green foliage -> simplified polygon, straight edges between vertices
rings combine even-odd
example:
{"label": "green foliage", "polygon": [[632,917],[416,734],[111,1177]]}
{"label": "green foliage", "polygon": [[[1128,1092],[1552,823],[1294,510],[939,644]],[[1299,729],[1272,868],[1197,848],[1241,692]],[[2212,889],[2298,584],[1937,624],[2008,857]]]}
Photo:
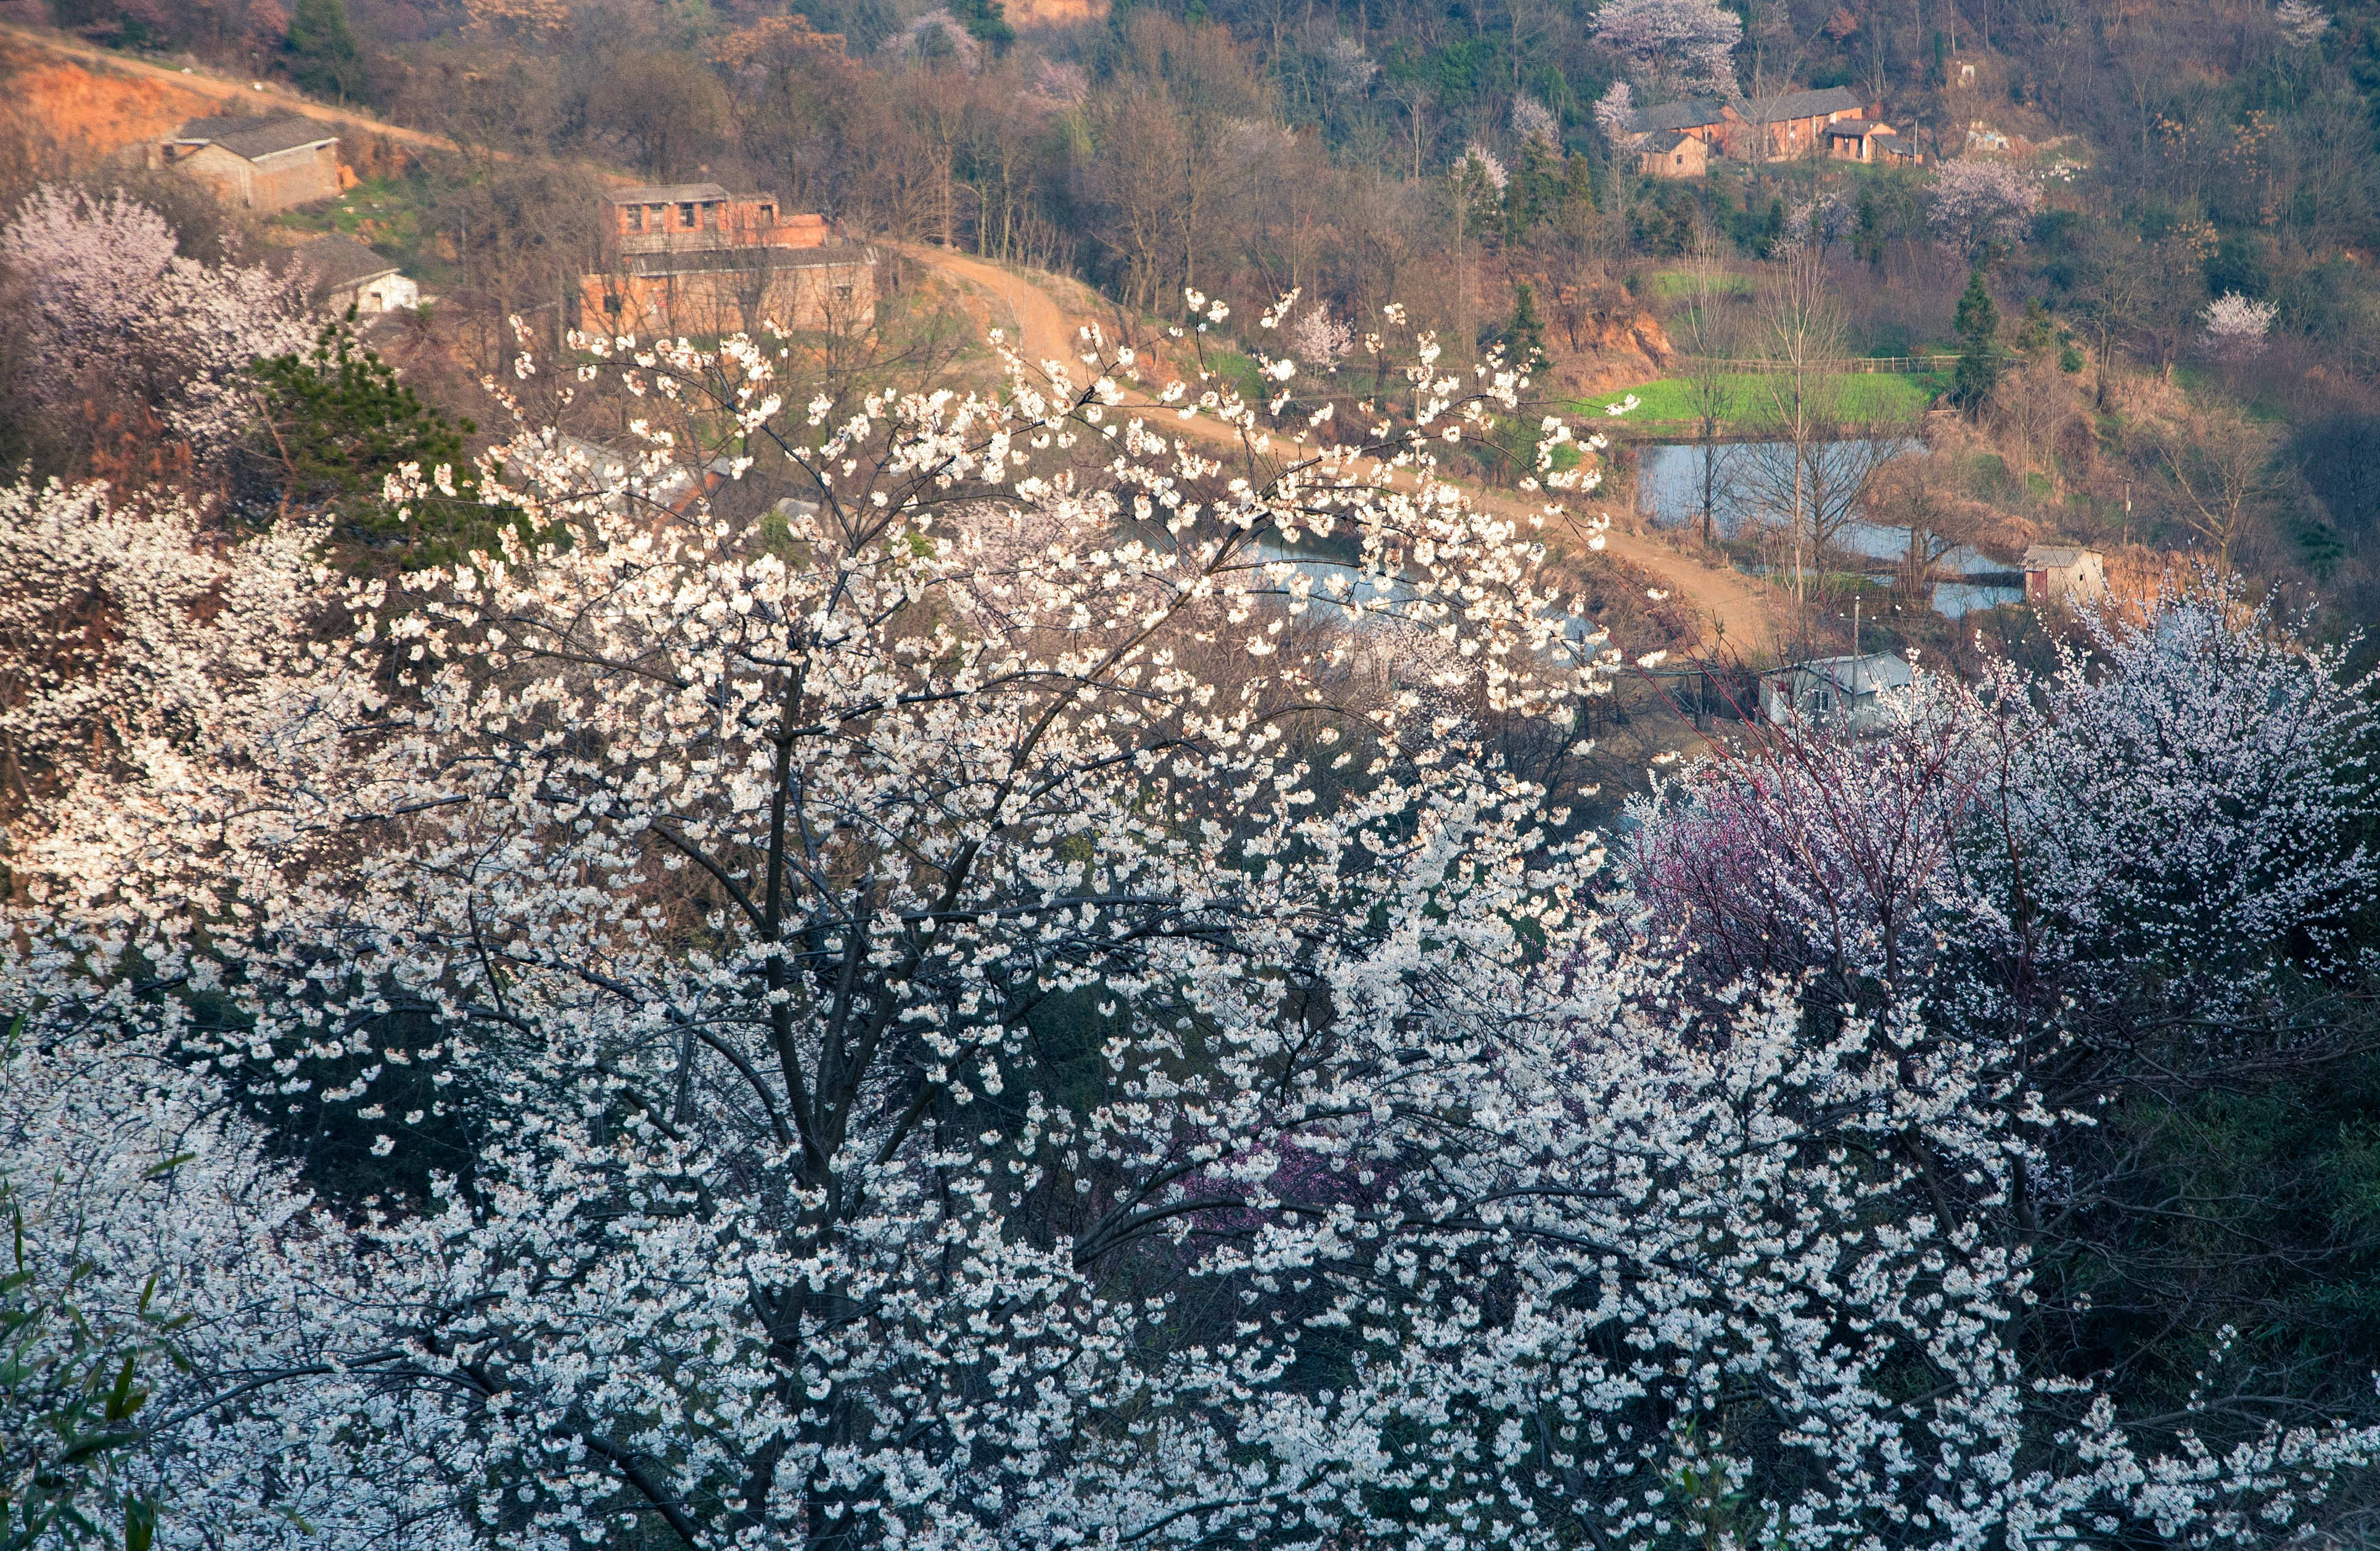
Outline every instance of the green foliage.
{"label": "green foliage", "polygon": [[1513,313],[1501,336],[1505,359],[1519,370],[1529,370],[1545,358],[1544,327],[1536,306],[1532,288],[1526,282],[1516,285]]}
{"label": "green foliage", "polygon": [[953,10],[955,17],[971,35],[993,47],[996,53],[1004,54],[1016,39],[1015,30],[1005,18],[1002,0],[959,0]]}
{"label": "green foliage", "polygon": [[[130,1318],[112,1317],[82,1306],[83,1289],[97,1269],[89,1260],[71,1260],[58,1275],[59,1254],[40,1254],[45,1224],[28,1224],[16,1186],[0,1175],[0,1221],[8,1236],[0,1252],[0,1551],[79,1547],[147,1551],[153,1543],[158,1504],[117,1481],[117,1464],[140,1438],[133,1420],[150,1397],[142,1374],[159,1362],[176,1361],[170,1337],[183,1321],[168,1317],[153,1304],[153,1276]],[[167,1171],[181,1160],[166,1160],[152,1172]]]}
{"label": "green foliage", "polygon": [[[360,346],[348,321],[324,326],[311,351],[259,360],[249,370],[262,409],[262,421],[248,449],[247,470],[273,482],[281,509],[298,507],[331,512],[343,563],[366,569],[389,559],[407,569],[456,563],[474,551],[496,551],[502,528],[514,525],[526,540],[536,537],[517,510],[486,504],[464,439],[477,429],[469,420],[453,421],[419,398],[375,352]],[[384,482],[410,464],[433,486],[422,498],[392,503],[383,496]]]}
{"label": "green foliage", "polygon": [[293,78],[309,92],[343,100],[363,96],[365,80],[360,55],[348,23],[343,0],[296,0],[286,34]]}
{"label": "green foliage", "polygon": [[1998,323],[1998,311],[1986,287],[1983,270],[1979,266],[1972,273],[1970,283],[1957,308],[1953,324],[1962,343],[1951,389],[1954,401],[1973,411],[1985,404],[1996,385],[2002,365],[1995,339]]}

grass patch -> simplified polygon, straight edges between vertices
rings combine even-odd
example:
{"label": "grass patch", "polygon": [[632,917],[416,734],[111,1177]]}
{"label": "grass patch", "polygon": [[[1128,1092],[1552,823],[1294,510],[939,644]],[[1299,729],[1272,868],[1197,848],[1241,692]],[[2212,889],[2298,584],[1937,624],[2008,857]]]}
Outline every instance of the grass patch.
{"label": "grass patch", "polygon": [[426,177],[418,169],[404,176],[370,177],[334,200],[283,213],[275,223],[289,229],[318,234],[341,233],[366,244],[419,280],[433,284],[451,280],[452,266],[437,261],[427,239],[430,192]]}
{"label": "grass patch", "polygon": [[[1879,421],[1913,418],[1929,407],[1945,385],[1937,374],[1848,373],[1828,380],[1839,414],[1853,421]],[[1689,422],[1697,417],[1689,383],[1682,379],[1667,379],[1592,397],[1575,405],[1575,412],[1603,423],[1610,407],[1634,395],[1640,406],[1622,418],[1626,424]],[[1754,424],[1775,418],[1768,377],[1754,374],[1731,374],[1722,379],[1727,399],[1722,418],[1731,424]]]}
{"label": "grass patch", "polygon": [[[1679,269],[1655,271],[1650,277],[1652,293],[1662,299],[1671,299],[1692,295],[1697,288],[1696,277],[1690,271]],[[1712,289],[1718,294],[1749,296],[1755,292],[1755,283],[1751,276],[1733,274],[1720,274],[1712,278]]]}

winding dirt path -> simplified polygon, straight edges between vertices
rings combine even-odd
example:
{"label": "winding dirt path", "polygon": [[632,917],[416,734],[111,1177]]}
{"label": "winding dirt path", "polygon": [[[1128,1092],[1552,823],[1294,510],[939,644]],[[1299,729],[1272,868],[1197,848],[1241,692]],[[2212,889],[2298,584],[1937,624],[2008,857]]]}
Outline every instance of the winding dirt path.
{"label": "winding dirt path", "polygon": [[[1769,602],[1760,583],[1728,566],[1710,564],[1644,533],[1627,531],[1615,522],[1604,534],[1604,552],[1647,574],[1698,617],[1704,627],[1706,653],[1753,660],[1773,651],[1776,640]],[[1001,264],[931,246],[899,243],[901,250],[926,266],[973,285],[998,299],[1029,363],[1059,359],[1073,364],[1077,350],[1076,331],[1084,321],[1061,305],[1041,284]],[[1208,441],[1238,444],[1236,432],[1203,416],[1183,422],[1168,417],[1169,427]],[[1472,496],[1494,509],[1522,513],[1524,503],[1496,492],[1471,486]]]}

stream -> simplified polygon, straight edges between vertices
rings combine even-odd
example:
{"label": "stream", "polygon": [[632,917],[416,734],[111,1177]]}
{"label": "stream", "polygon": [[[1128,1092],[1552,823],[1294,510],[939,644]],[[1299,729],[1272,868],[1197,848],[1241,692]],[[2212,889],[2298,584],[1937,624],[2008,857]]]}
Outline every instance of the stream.
{"label": "stream", "polygon": [[[1699,518],[1702,447],[1692,444],[1641,444],[1638,449],[1637,503],[1639,511],[1657,527],[1682,528]],[[1999,580],[2013,568],[1963,544],[1940,556],[1936,565],[1949,580],[1937,580],[1930,602],[1937,612],[1953,619],[1968,612],[2022,601],[2022,588]],[[1722,462],[1719,493],[1714,502],[1714,524],[1723,537],[1740,537],[1755,514],[1749,499],[1731,489],[1725,460],[1757,457],[1764,448],[1782,444],[1736,444],[1717,448]],[[1857,519],[1845,524],[1835,536],[1837,545],[1856,555],[1896,563],[1906,554],[1910,537],[1908,529]]]}

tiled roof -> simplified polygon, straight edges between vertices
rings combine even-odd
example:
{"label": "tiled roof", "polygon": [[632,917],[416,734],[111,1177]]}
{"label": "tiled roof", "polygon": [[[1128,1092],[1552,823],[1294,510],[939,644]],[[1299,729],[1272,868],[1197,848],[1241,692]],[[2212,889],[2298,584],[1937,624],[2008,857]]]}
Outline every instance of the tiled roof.
{"label": "tiled roof", "polygon": [[1673,153],[1689,140],[1690,137],[1672,132],[1650,134],[1641,144],[1639,149],[1646,153],[1664,154]]}
{"label": "tiled roof", "polygon": [[605,197],[613,204],[659,204],[686,202],[722,202],[730,199],[728,191],[717,183],[706,183],[676,185],[643,186],[610,190]]}
{"label": "tiled roof", "polygon": [[1725,116],[1725,108],[1716,100],[1694,98],[1673,103],[1651,105],[1638,112],[1628,123],[1629,128],[1638,131],[1672,131],[1721,123]]}
{"label": "tiled roof", "polygon": [[2024,569],[2065,568],[2078,564],[2083,556],[2096,552],[2076,547],[2033,545],[2025,551],[2022,563]]}
{"label": "tiled roof", "polygon": [[191,120],[173,138],[179,142],[213,143],[252,161],[276,153],[337,140],[337,134],[325,125],[303,116],[283,116],[262,117],[216,116]]}
{"label": "tiled roof", "polygon": [[1833,112],[1862,112],[1865,106],[1859,97],[1844,87],[1830,88],[1785,93],[1746,101],[1739,109],[1744,117],[1757,123],[1771,123],[1791,119],[1822,116]]}
{"label": "tiled roof", "polygon": [[319,290],[343,289],[396,271],[398,266],[351,238],[334,234],[305,244],[296,250],[296,262],[306,269]]}

